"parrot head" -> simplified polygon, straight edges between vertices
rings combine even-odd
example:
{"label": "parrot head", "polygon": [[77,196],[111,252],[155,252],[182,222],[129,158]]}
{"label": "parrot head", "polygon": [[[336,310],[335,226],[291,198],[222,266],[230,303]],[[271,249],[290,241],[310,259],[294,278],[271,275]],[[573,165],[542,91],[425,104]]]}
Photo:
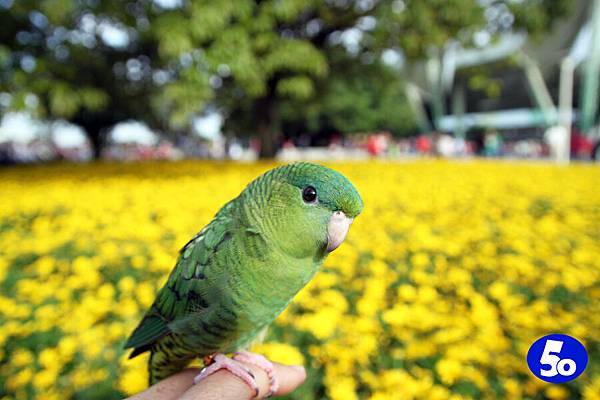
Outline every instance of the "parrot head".
{"label": "parrot head", "polygon": [[283,249],[299,257],[314,255],[325,255],[340,246],[345,239],[353,220],[360,214],[363,208],[363,202],[358,192],[351,182],[341,174],[329,168],[315,164],[302,162],[282,166],[268,172],[258,179],[265,195],[262,204],[264,223],[272,238],[278,241]]}

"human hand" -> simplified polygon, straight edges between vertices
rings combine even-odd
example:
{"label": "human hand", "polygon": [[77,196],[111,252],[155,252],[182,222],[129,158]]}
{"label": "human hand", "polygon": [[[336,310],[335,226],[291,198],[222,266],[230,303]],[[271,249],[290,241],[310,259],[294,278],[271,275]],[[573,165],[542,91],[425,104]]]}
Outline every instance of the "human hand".
{"label": "human hand", "polygon": [[[201,371],[197,368],[189,368],[168,378],[129,398],[129,400],[189,400],[193,399],[212,400],[246,400],[254,398],[254,393],[247,384],[226,370],[221,370],[207,377],[197,384],[193,385],[193,379]],[[304,382],[307,375],[303,366],[290,366],[274,363],[275,373],[280,385],[274,396],[287,394],[291,392]],[[269,388],[269,380],[263,369],[251,364],[243,363],[253,374],[259,389],[259,395],[255,398],[262,399],[267,395]]]}

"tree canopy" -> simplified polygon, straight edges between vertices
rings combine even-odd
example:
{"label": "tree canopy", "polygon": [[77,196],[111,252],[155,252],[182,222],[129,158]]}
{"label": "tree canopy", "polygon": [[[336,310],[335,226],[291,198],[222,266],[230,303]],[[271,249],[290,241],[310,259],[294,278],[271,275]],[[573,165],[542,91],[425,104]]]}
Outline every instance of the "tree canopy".
{"label": "tree canopy", "polygon": [[451,39],[470,45],[476,32],[486,32],[492,37],[506,30],[524,29],[534,36],[543,34],[554,20],[568,11],[568,0],[510,1],[441,0],[210,0],[134,0],[126,2],[111,0],[0,0],[0,103],[4,108],[27,109],[42,117],[69,119],[83,126],[98,149],[102,145],[102,130],[125,119],[138,119],[161,131],[187,131],[192,117],[211,105],[225,113],[227,130],[237,135],[256,135],[261,138],[263,155],[273,155],[283,124],[300,120],[309,132],[327,127],[342,133],[386,128],[401,134],[412,127],[402,90],[402,73],[388,66],[384,61],[409,62],[423,58],[433,49],[440,49]]}

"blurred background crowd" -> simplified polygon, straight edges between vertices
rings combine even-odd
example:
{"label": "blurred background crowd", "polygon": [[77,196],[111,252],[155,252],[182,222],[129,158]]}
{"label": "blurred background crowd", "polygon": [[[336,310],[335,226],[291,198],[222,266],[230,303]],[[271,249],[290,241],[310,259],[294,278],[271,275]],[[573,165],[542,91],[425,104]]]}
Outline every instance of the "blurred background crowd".
{"label": "blurred background crowd", "polygon": [[101,157],[120,160],[198,158],[250,160],[260,157],[300,158],[334,156],[343,158],[437,156],[452,157],[476,156],[591,160],[600,158],[597,110],[600,67],[600,14],[597,1],[578,0],[503,1],[481,0],[421,1],[330,0],[309,2],[297,0],[254,2],[167,0],[106,1],[86,0],[0,0],[0,164],[64,159],[82,161]]}

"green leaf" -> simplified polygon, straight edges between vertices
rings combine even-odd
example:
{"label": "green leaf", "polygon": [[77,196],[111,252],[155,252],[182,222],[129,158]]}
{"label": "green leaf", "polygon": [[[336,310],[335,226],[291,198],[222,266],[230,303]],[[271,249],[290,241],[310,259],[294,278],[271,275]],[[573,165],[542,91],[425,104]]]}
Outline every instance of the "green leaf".
{"label": "green leaf", "polygon": [[77,92],[73,90],[66,84],[60,83],[51,88],[50,93],[50,109],[52,113],[60,117],[68,118],[76,113],[80,105],[80,98]]}
{"label": "green leaf", "polygon": [[304,100],[312,96],[314,92],[313,84],[311,79],[305,76],[298,76],[296,77],[288,78],[280,80],[277,85],[277,91],[280,95],[285,96],[292,98]]}

